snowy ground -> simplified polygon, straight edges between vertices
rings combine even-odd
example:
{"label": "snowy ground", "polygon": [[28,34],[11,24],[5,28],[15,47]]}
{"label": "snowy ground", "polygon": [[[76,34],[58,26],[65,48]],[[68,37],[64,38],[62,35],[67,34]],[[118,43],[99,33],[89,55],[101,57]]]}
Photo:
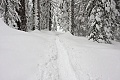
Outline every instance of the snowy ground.
{"label": "snowy ground", "polygon": [[61,40],[64,44],[64,45],[66,48],[67,49],[70,60],[71,63],[74,70],[76,74],[79,79],[80,80],[120,80],[120,43],[114,42],[112,43],[114,44],[107,44],[101,43],[101,44],[90,41],[89,42],[86,38],[80,37],[75,37],[69,34],[69,33],[65,33],[67,34],[61,36]]}
{"label": "snowy ground", "polygon": [[72,36],[69,32],[65,33],[54,32],[44,31],[37,31],[37,30],[33,32],[27,33],[20,31],[15,30],[5,25],[1,19],[0,20],[0,80],[120,80],[120,43],[114,42],[110,45],[101,43],[101,44],[90,41],[89,42],[86,38],[80,37],[76,37]]}

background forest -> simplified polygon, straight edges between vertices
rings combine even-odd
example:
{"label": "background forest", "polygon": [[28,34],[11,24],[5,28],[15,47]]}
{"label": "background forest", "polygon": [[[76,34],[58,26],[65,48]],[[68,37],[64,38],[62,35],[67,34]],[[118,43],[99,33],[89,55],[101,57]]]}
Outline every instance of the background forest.
{"label": "background forest", "polygon": [[57,31],[58,27],[62,29],[65,32],[69,31],[72,35],[88,37],[89,40],[92,39],[95,41],[100,42],[111,43],[110,39],[111,40],[113,40],[120,41],[120,0],[1,0],[0,3],[0,13],[4,18],[4,22],[8,25],[13,28],[27,32],[35,30],[35,29],[42,30]]}

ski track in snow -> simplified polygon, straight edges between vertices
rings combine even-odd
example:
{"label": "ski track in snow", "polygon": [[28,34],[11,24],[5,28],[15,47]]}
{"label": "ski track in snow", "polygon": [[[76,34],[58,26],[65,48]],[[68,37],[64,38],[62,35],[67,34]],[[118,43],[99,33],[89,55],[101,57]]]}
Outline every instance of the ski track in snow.
{"label": "ski track in snow", "polygon": [[48,55],[48,59],[45,63],[44,65],[39,65],[38,63],[38,71],[39,71],[37,75],[38,79],[39,80],[59,80],[59,73],[57,61],[58,56],[57,53],[56,44],[53,42],[49,42],[51,43],[47,45],[51,48],[49,48],[50,54]]}
{"label": "ski track in snow", "polygon": [[78,80],[73,69],[69,60],[69,58],[66,50],[61,42],[60,43],[59,37],[56,37],[56,43],[58,51],[58,61],[59,73],[61,80]]}
{"label": "ski track in snow", "polygon": [[60,41],[58,36],[56,36],[55,42],[57,43],[53,44],[53,41],[51,44],[51,41],[49,45],[50,49],[50,53],[52,54],[49,54],[48,59],[44,65],[39,65],[38,63],[38,71],[39,71],[37,75],[38,80],[78,80],[76,77],[75,73],[73,69],[69,60],[69,58],[66,50],[63,45]]}

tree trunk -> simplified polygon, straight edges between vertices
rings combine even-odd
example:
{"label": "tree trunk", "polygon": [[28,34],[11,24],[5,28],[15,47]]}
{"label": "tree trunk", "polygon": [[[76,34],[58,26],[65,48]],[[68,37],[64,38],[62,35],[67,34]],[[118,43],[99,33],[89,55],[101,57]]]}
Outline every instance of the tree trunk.
{"label": "tree trunk", "polygon": [[26,13],[25,8],[25,0],[20,0],[21,5],[20,6],[19,13],[21,21],[20,28],[21,26],[21,30],[26,31],[27,27],[26,26],[27,19],[26,21],[26,16],[25,11]]}
{"label": "tree trunk", "polygon": [[49,31],[53,30],[51,29],[52,23],[52,19],[51,21],[52,16],[51,11],[51,3],[48,4],[50,4],[49,15]]}
{"label": "tree trunk", "polygon": [[75,25],[74,22],[74,0],[71,0],[71,34],[75,35],[74,34]]}
{"label": "tree trunk", "polygon": [[6,24],[8,24],[8,0],[5,0],[4,2],[5,8],[5,12],[4,19]]}
{"label": "tree trunk", "polygon": [[33,18],[33,30],[35,30],[35,0],[32,0],[33,6],[32,10]]}
{"label": "tree trunk", "polygon": [[37,17],[38,15],[38,29],[41,30],[40,21],[40,0],[37,0],[37,3],[38,13]]}

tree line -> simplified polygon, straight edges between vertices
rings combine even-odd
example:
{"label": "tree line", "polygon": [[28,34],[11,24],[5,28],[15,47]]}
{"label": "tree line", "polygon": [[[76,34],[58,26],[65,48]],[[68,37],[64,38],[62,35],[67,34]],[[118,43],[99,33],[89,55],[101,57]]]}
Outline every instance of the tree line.
{"label": "tree line", "polygon": [[115,40],[120,41],[120,0],[2,0],[0,5],[1,5],[0,9],[3,11],[4,15],[3,15],[5,23],[10,26],[16,29],[24,31],[32,31],[36,29],[41,30],[47,29],[47,30],[51,31],[55,31],[57,30],[57,26],[60,26],[65,32],[68,31],[73,35],[78,36],[83,36],[88,37],[89,41],[91,38],[94,41],[100,42],[101,40],[105,42],[106,43],[111,43],[110,40]]}
{"label": "tree line", "polygon": [[111,40],[115,40],[120,41],[120,0],[62,0],[61,4],[60,5],[61,13],[59,15],[59,23],[64,30],[66,31],[70,31],[71,33],[72,34],[76,36],[83,36],[88,37],[89,41],[91,39],[94,41],[100,42],[111,43],[110,39]]}

